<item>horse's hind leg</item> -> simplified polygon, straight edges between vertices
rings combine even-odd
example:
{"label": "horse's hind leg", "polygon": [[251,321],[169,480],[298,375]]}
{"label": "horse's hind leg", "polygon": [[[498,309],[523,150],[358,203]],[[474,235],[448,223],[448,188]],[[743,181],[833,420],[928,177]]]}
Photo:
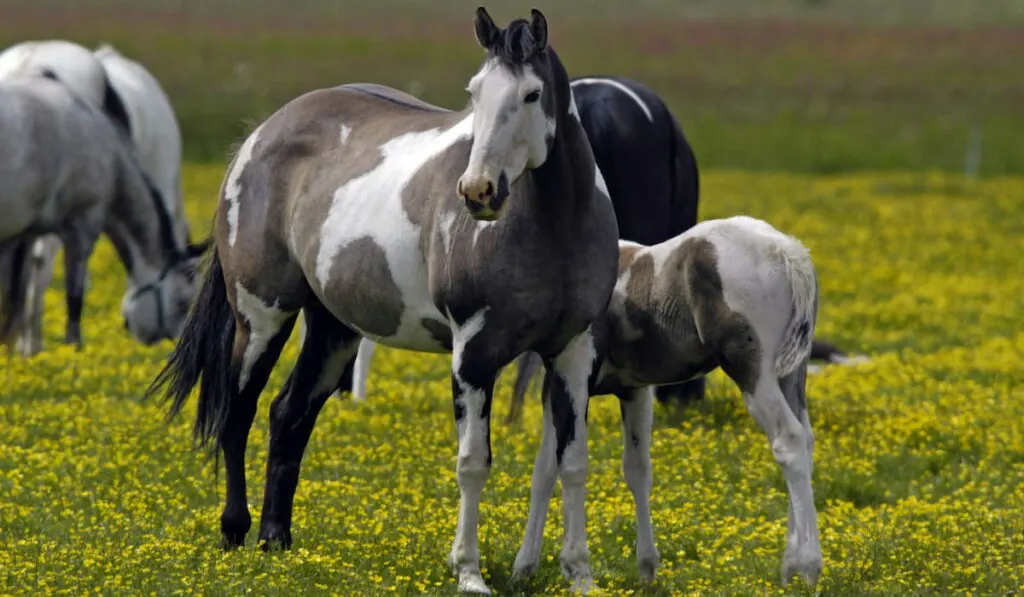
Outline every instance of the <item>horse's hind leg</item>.
{"label": "horse's hind leg", "polygon": [[280,312],[270,308],[262,309],[251,300],[245,300],[245,305],[236,318],[231,359],[233,374],[228,376],[230,384],[238,386],[222,389],[238,394],[231,403],[219,442],[224,456],[226,491],[225,505],[221,517],[222,547],[228,549],[243,545],[252,522],[248,506],[245,472],[245,454],[248,436],[258,407],[258,399],[290,334],[296,315]]}
{"label": "horse's hind leg", "polygon": [[65,343],[82,347],[81,325],[88,260],[93,250],[101,229],[84,222],[65,231],[61,235],[64,245],[65,285],[67,312]]}
{"label": "horse's hind leg", "polygon": [[352,384],[352,391],[354,399],[358,401],[363,401],[366,397],[366,385],[376,347],[375,343],[368,339],[364,338],[360,341],[355,363]]}
{"label": "horse's hind leg", "polygon": [[761,362],[756,376],[734,378],[740,384],[748,409],[768,438],[774,455],[784,474],[790,499],[790,511],[786,547],[781,570],[784,584],[797,573],[803,574],[810,584],[815,584],[823,566],[811,480],[812,465],[811,456],[813,440],[803,403],[803,381],[805,364],[782,380],[786,394],[775,373],[773,361],[766,359]]}
{"label": "horse's hind leg", "polygon": [[[788,579],[795,572],[802,572],[811,582],[820,572],[822,564],[815,509],[812,498],[808,508],[798,509],[795,501],[791,498],[787,536],[787,550],[783,565],[783,576]],[[814,439],[810,424],[806,398],[806,361],[794,371],[779,379],[780,388],[790,409],[803,428],[806,445],[807,491],[810,492],[810,481],[813,471],[813,453]],[[800,534],[801,529],[805,535]]]}
{"label": "horse's hind leg", "polygon": [[61,245],[59,236],[54,235],[47,235],[36,240],[31,249],[31,265],[29,271],[29,281],[28,294],[26,298],[26,312],[23,322],[23,331],[18,341],[18,348],[20,353],[25,356],[31,356],[38,353],[42,350],[43,322],[45,293],[52,280],[56,255]]}
{"label": "horse's hind leg", "polygon": [[269,450],[259,538],[265,550],[279,544],[283,548],[290,548],[292,511],[293,501],[299,478],[301,460],[319,413],[327,399],[336,389],[342,373],[353,357],[358,345],[359,335],[341,323],[314,298],[310,297],[303,310],[307,323],[305,336],[297,363],[285,386],[272,403]]}

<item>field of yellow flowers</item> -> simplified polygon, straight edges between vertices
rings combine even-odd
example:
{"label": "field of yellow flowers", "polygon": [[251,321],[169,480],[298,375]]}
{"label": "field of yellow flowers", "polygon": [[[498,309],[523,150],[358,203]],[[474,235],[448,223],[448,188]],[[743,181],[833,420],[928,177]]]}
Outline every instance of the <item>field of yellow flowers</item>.
{"label": "field of yellow flowers", "polygon": [[[747,212],[803,239],[813,253],[824,290],[818,333],[848,349],[873,356],[868,364],[829,368],[810,379],[809,397],[816,438],[814,480],[825,559],[822,595],[1020,595],[1024,573],[1024,178],[972,181],[936,174],[891,174],[830,177],[712,172],[703,177],[703,219]],[[47,350],[35,359],[5,358],[0,375],[0,594],[298,595],[303,594],[452,594],[456,585],[443,567],[454,531],[458,492],[454,474],[455,440],[446,357],[380,350],[365,405],[331,399],[320,418],[305,458],[296,504],[294,549],[266,555],[253,546],[226,554],[217,549],[223,478],[190,445],[191,409],[168,426],[161,403],[139,401],[172,345],[140,346],[123,331],[118,309],[125,277],[105,239],[92,260],[82,353],[60,345],[65,312],[59,274],[47,298]],[[599,586],[609,593],[771,595],[810,593],[800,582],[783,589],[778,580],[787,507],[783,478],[735,387],[719,371],[710,376],[708,401],[689,410],[656,409],[653,512],[662,565],[657,582],[646,587],[635,574],[631,497],[621,478],[617,404],[609,397],[596,398],[591,408],[591,465],[587,507],[593,565]],[[558,573],[561,508],[550,511],[542,566],[536,578],[520,585],[508,579],[527,513],[529,474],[539,439],[539,405],[533,396],[521,427],[493,422],[494,464],[484,497],[481,530],[484,575],[499,594],[556,593],[568,588]],[[249,450],[248,471],[253,518],[262,500],[268,405],[297,353],[293,338],[261,403]],[[189,166],[185,185],[194,231],[207,231],[223,166]],[[512,375],[503,377],[495,412],[506,409]]]}

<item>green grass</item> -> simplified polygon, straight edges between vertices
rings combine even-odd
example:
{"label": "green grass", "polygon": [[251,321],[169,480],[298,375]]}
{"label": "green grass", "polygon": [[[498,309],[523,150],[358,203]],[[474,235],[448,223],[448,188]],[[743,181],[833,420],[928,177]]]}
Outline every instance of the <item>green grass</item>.
{"label": "green grass", "polygon": [[[981,175],[1024,173],[1024,87],[1021,83],[1019,58],[1024,52],[1024,23],[1019,2],[989,0],[967,11],[960,2],[824,2],[821,7],[802,2],[732,0],[721,4],[660,2],[579,4],[558,0],[547,5],[554,43],[572,75],[604,73],[629,76],[648,85],[664,97],[691,139],[702,167],[826,173],[871,170],[963,170],[971,135],[980,134]],[[166,87],[181,120],[188,159],[220,162],[252,124],[307,90],[353,81],[376,81],[412,91],[430,101],[455,109],[465,104],[464,85],[481,58],[470,27],[472,3],[444,2],[429,5],[393,0],[378,4],[290,1],[288,12],[265,0],[243,9],[225,0],[185,7],[153,0],[138,4],[99,2],[95,10],[73,8],[69,0],[46,0],[46,5],[27,5],[0,18],[0,45],[28,38],[65,37],[88,44],[109,41],[150,68]],[[526,2],[491,9],[498,22],[525,14]]]}

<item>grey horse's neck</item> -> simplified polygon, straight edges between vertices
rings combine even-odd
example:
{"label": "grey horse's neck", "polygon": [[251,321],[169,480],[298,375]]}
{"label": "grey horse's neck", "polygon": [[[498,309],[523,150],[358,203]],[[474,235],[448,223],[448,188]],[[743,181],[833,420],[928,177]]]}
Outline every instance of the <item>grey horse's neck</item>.
{"label": "grey horse's neck", "polygon": [[177,245],[173,223],[165,205],[152,184],[126,149],[119,153],[119,171],[118,182],[106,231],[114,245],[131,279],[136,283],[145,283],[173,265],[175,257],[181,250]]}

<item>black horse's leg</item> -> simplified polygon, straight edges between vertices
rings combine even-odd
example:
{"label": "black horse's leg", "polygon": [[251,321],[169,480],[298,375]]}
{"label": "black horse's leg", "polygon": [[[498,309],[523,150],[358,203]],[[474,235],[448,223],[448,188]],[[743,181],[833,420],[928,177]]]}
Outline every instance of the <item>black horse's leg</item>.
{"label": "black horse's leg", "polygon": [[304,340],[298,361],[286,385],[272,403],[269,450],[266,472],[266,480],[259,538],[265,550],[277,545],[287,549],[291,544],[291,526],[293,501],[299,478],[301,460],[319,413],[328,398],[338,387],[338,383],[344,369],[354,357],[360,336],[339,322],[314,298],[303,308],[307,326]]}
{"label": "black horse's leg", "polygon": [[684,405],[700,401],[704,398],[705,390],[705,379],[703,376],[682,383],[660,386],[656,388],[655,393],[659,402],[664,403],[675,402],[681,405]]}

